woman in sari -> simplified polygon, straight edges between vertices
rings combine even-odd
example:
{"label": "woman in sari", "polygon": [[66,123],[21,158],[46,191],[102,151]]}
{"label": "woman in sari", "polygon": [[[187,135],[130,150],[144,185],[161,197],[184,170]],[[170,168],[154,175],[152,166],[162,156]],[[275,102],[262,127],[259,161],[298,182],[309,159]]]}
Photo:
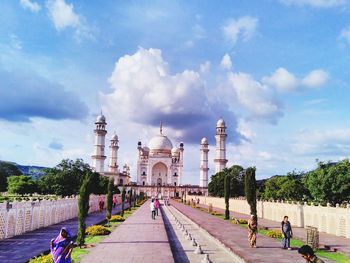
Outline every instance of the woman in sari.
{"label": "woman in sari", "polygon": [[256,241],[258,228],[257,224],[257,220],[256,216],[252,215],[248,222],[248,239],[250,247],[255,247],[256,249]]}
{"label": "woman in sari", "polygon": [[52,239],[50,244],[51,252],[52,258],[53,256],[54,263],[70,263],[71,261],[71,255],[73,248],[73,243],[72,236],[68,229],[64,227],[60,230],[60,231],[59,235],[54,239]]}

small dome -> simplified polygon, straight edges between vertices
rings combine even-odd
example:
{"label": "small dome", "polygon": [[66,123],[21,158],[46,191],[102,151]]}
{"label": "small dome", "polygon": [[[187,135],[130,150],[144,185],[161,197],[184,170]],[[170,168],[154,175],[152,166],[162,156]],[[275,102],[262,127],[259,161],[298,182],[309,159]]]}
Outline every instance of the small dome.
{"label": "small dome", "polygon": [[208,141],[206,137],[204,137],[203,139],[202,137],[201,144],[208,144]]}
{"label": "small dome", "polygon": [[180,149],[176,147],[174,147],[174,149],[173,147],[171,151],[172,155],[179,155],[180,151]]}
{"label": "small dome", "polygon": [[144,153],[145,152],[149,152],[150,150],[150,148],[146,146],[144,147],[143,148]]}
{"label": "small dome", "polygon": [[106,121],[106,120],[105,116],[101,114],[102,115],[97,116],[96,121],[96,123],[105,123]]}
{"label": "small dome", "polygon": [[118,137],[115,133],[111,138],[112,141],[118,141]]}
{"label": "small dome", "polygon": [[168,138],[168,137],[162,134],[160,134],[152,138],[149,144],[150,149],[153,150],[167,150],[172,151],[170,150],[174,147],[173,146],[171,142]]}
{"label": "small dome", "polygon": [[216,126],[219,127],[225,127],[225,122],[221,117],[218,121]]}

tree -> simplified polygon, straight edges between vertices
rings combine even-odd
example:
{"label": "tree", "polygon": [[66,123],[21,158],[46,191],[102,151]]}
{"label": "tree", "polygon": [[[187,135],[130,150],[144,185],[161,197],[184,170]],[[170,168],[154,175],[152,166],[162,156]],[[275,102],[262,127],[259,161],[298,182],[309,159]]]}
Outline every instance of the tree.
{"label": "tree", "polygon": [[8,188],[8,192],[12,194],[18,194],[22,195],[25,194],[30,194],[35,192],[37,188],[37,186],[30,176],[26,176],[20,175],[22,176],[11,176],[7,178]]}
{"label": "tree", "polygon": [[23,173],[19,170],[15,164],[9,162],[1,161],[0,162],[0,192],[4,192],[7,191],[7,178],[10,176],[16,176],[23,175]]}
{"label": "tree", "polygon": [[110,177],[109,179],[108,188],[107,200],[105,201],[107,202],[106,217],[108,220],[110,219],[112,214],[113,196],[114,181],[114,177]]}
{"label": "tree", "polygon": [[259,193],[261,198],[267,200],[289,200],[300,201],[308,199],[310,195],[308,190],[303,183],[301,179],[303,174],[298,174],[293,171],[292,173],[288,173],[287,176],[275,176],[269,179],[264,182],[263,191],[262,193]]}
{"label": "tree", "polygon": [[123,185],[122,192],[122,198],[121,211],[121,215],[123,218],[124,214],[124,208],[125,200],[126,190],[124,186]]}
{"label": "tree", "polygon": [[350,164],[348,158],[337,163],[333,163],[329,162],[327,163],[319,162],[316,170],[310,172],[305,175],[302,181],[306,186],[310,193],[314,201],[326,203],[329,203],[334,206],[350,199]]}
{"label": "tree", "polygon": [[89,208],[89,198],[91,187],[91,174],[87,173],[83,179],[82,183],[79,190],[78,207],[78,230],[77,243],[80,247],[84,245],[85,243],[85,239],[86,233],[85,235],[86,225],[86,218],[88,214]]}
{"label": "tree", "polygon": [[226,168],[222,171],[216,174],[211,177],[211,181],[208,186],[208,190],[210,195],[213,196],[224,197],[224,180],[226,175],[229,175],[231,179],[230,180],[230,190],[229,197],[236,197],[243,196],[245,195],[244,190],[244,168],[238,165],[233,165],[232,167],[228,168]]}
{"label": "tree", "polygon": [[228,220],[229,218],[230,213],[229,210],[229,202],[230,186],[230,175],[226,174],[224,182],[224,187],[225,193],[224,191],[225,201],[225,220]]}
{"label": "tree", "polygon": [[245,193],[247,201],[250,207],[250,213],[255,216],[257,216],[257,212],[256,191],[257,186],[256,183],[255,174],[256,168],[254,167],[251,167],[247,168],[245,176]]}
{"label": "tree", "polygon": [[132,205],[132,200],[133,196],[132,191],[134,190],[130,189],[129,194],[128,200],[129,198],[128,202],[129,200],[129,211],[131,211]]}
{"label": "tree", "polygon": [[83,179],[86,174],[89,173],[91,182],[91,192],[97,194],[104,194],[107,192],[108,184],[108,178],[101,176],[97,173],[92,171],[92,170],[88,164],[84,163],[82,159],[78,159],[74,161],[67,159],[63,159],[56,167],[45,170],[46,175],[40,178],[38,182],[40,193],[45,194],[53,194],[57,195],[66,196],[75,195],[79,193],[79,189]]}

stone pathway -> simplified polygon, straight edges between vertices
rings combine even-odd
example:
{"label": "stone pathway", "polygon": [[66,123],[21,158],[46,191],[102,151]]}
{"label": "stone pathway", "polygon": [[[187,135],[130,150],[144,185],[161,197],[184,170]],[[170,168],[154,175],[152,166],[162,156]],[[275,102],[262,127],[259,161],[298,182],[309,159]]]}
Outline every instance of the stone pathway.
{"label": "stone pathway", "polygon": [[[319,241],[321,247],[328,246],[334,249],[334,248],[338,251],[348,255],[350,258],[350,239],[344,237],[340,237],[326,233],[320,232]],[[259,218],[259,225],[263,227],[268,227],[268,229],[280,229],[281,227],[280,221],[278,222],[266,219]],[[293,227],[293,234],[295,238],[306,242],[306,238],[307,234],[306,229],[301,227]],[[249,219],[249,215],[244,214],[230,211],[230,218],[234,217],[242,219]],[[213,207],[213,210],[223,214],[226,212],[222,209]],[[199,206],[207,209],[208,207],[207,205],[199,204]]]}
{"label": "stone pathway", "polygon": [[100,262],[107,263],[173,263],[174,261],[170,246],[164,225],[163,218],[160,213],[155,220],[152,219],[148,201],[137,210],[120,225],[107,237],[87,254],[87,255],[82,258],[82,263]]}
{"label": "stone pathway", "polygon": [[296,263],[303,263],[305,262],[296,250],[291,251],[280,249],[281,245],[279,241],[263,236],[259,235],[257,241],[258,248],[250,248],[247,239],[247,230],[238,225],[235,225],[221,219],[213,216],[207,213],[175,201],[169,201],[173,206],[189,218],[200,227],[211,235],[232,251],[235,254],[247,262],[272,263],[270,262],[289,263],[291,262]]}
{"label": "stone pathway", "polygon": [[[214,263],[239,263],[244,262],[222,246],[221,244],[217,242],[209,235],[203,231],[189,219],[172,206],[162,206],[162,210],[164,211],[164,220],[175,261],[178,263],[201,263],[204,258],[208,255],[210,260]],[[189,236],[183,231],[182,226],[188,232],[198,245],[200,245],[203,252],[203,254],[195,254],[194,251],[198,248],[193,244],[193,240],[189,240]]]}
{"label": "stone pathway", "polygon": [[[40,254],[48,250],[49,248],[49,243],[51,239],[57,236],[59,232],[62,227],[67,227],[71,230],[72,234],[76,235],[77,231],[77,226],[78,222],[77,218],[75,218],[53,225],[33,231],[25,233],[25,234],[6,239],[0,241],[0,262],[7,263],[22,263],[27,261],[31,258]],[[102,212],[90,213],[86,220],[87,226],[99,223],[105,219],[105,210]],[[113,209],[113,213],[116,213],[120,211],[120,205],[117,205],[115,209]],[[125,208],[127,208],[129,204],[125,204]]]}

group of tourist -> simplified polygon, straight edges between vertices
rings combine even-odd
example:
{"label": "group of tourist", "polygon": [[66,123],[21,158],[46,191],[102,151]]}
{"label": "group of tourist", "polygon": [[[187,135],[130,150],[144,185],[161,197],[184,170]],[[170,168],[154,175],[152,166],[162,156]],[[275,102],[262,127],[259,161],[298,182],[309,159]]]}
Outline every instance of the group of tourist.
{"label": "group of tourist", "polygon": [[160,203],[158,199],[159,198],[152,198],[151,200],[150,207],[152,220],[153,218],[155,221],[155,216],[158,216],[158,211],[160,207]]}
{"label": "group of tourist", "polygon": [[[283,238],[282,239],[282,248],[285,249],[291,250],[290,244],[290,240],[293,236],[293,234],[291,224],[288,219],[288,216],[284,216],[284,218],[282,222],[281,223],[281,230]],[[258,247],[256,246],[258,229],[257,216],[255,215],[251,215],[251,217],[248,221],[248,240],[250,247],[254,248]],[[316,256],[313,250],[310,246],[306,245],[304,245],[298,249],[298,253],[306,260],[306,262],[318,263],[322,263],[325,261],[323,261]]]}

